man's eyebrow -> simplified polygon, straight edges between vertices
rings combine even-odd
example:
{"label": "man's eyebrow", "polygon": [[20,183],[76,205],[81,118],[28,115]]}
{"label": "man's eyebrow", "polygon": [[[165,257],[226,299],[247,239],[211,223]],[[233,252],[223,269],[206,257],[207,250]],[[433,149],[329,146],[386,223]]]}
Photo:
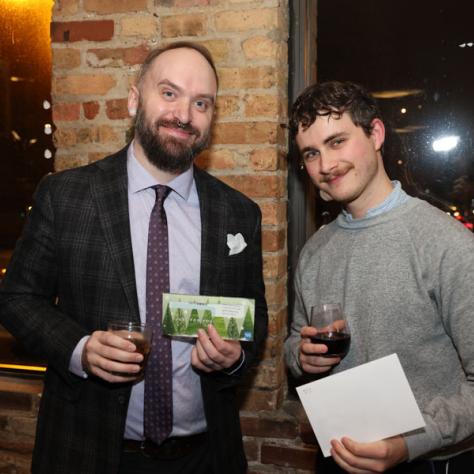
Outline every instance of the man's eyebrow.
{"label": "man's eyebrow", "polygon": [[[184,89],[172,82],[167,79],[163,79],[157,83],[159,84],[157,85],[167,85],[181,93],[183,93]],[[214,95],[210,94],[201,94],[196,96],[196,98],[209,100],[213,105],[215,103],[215,99]]]}
{"label": "man's eyebrow", "polygon": [[323,144],[326,144],[337,138],[339,138],[344,135],[346,135],[346,132],[342,131],[333,134],[324,139]]}

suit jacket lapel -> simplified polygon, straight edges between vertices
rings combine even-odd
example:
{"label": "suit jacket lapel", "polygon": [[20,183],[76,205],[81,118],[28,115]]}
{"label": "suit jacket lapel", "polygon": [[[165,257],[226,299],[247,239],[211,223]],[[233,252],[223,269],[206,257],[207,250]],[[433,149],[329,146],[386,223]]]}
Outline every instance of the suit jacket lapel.
{"label": "suit jacket lapel", "polygon": [[209,175],[198,168],[194,166],[194,176],[199,197],[200,202],[201,220],[201,260],[200,293],[204,295],[218,295],[222,292],[221,275],[225,255],[226,243],[227,206],[225,200],[220,199],[218,187],[214,186],[213,180]]}
{"label": "suit jacket lapel", "polygon": [[111,258],[114,264],[128,302],[132,319],[139,321],[139,316],[132,249],[128,205],[127,159],[126,148],[116,154],[97,163],[100,171],[94,174],[90,184],[92,196],[97,206],[99,219],[109,250]]}

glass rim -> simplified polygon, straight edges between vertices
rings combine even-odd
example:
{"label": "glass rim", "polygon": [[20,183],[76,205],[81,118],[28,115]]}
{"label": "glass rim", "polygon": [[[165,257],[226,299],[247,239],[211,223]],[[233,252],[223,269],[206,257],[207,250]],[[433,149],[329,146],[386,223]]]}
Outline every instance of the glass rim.
{"label": "glass rim", "polygon": [[138,322],[123,320],[112,320],[107,322],[107,328],[110,329],[122,329],[131,330],[144,329],[148,329],[149,327],[146,323]]}

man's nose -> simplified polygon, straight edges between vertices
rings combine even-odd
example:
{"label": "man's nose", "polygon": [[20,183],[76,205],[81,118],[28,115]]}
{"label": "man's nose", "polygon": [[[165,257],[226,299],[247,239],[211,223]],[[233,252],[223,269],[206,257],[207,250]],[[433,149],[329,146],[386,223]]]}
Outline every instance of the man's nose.
{"label": "man's nose", "polygon": [[191,113],[190,102],[187,100],[182,100],[177,103],[174,111],[174,115],[181,123],[186,124],[190,123],[191,119]]}
{"label": "man's nose", "polygon": [[330,174],[337,166],[337,160],[334,159],[334,157],[328,154],[323,154],[323,152],[320,156],[320,172],[323,174]]}

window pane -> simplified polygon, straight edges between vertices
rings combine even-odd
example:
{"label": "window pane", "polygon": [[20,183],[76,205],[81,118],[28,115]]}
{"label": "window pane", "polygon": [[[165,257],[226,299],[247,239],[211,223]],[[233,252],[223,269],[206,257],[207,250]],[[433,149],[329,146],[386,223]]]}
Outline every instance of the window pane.
{"label": "window pane", "polygon": [[2,269],[21,230],[35,188],[41,177],[53,169],[53,160],[54,148],[52,140],[51,93],[51,54],[49,34],[52,0],[0,0],[0,101],[0,149],[2,150],[0,162],[0,261]]}
{"label": "window pane", "polygon": [[[51,76],[50,24],[53,0],[0,0],[0,168],[0,281],[3,275],[15,243],[21,232],[28,209],[32,203],[32,195],[41,177],[53,170],[53,158],[55,150],[52,141]],[[0,370],[18,370],[18,365],[29,366],[41,364],[39,360],[28,355],[10,335],[0,325]],[[28,366],[21,371],[36,372],[41,369]]]}
{"label": "window pane", "polygon": [[[474,104],[474,31],[472,27],[472,7],[469,1],[435,0],[427,3],[402,0],[396,2],[331,0],[318,2],[318,80],[349,80],[363,84],[378,97],[389,133],[384,151],[385,164],[390,177],[401,180],[403,186],[409,193],[425,199],[460,220],[471,230],[474,222],[474,153],[473,138]],[[322,224],[323,212],[331,213],[327,220],[334,218],[339,208],[322,202],[318,203],[318,223]]]}

